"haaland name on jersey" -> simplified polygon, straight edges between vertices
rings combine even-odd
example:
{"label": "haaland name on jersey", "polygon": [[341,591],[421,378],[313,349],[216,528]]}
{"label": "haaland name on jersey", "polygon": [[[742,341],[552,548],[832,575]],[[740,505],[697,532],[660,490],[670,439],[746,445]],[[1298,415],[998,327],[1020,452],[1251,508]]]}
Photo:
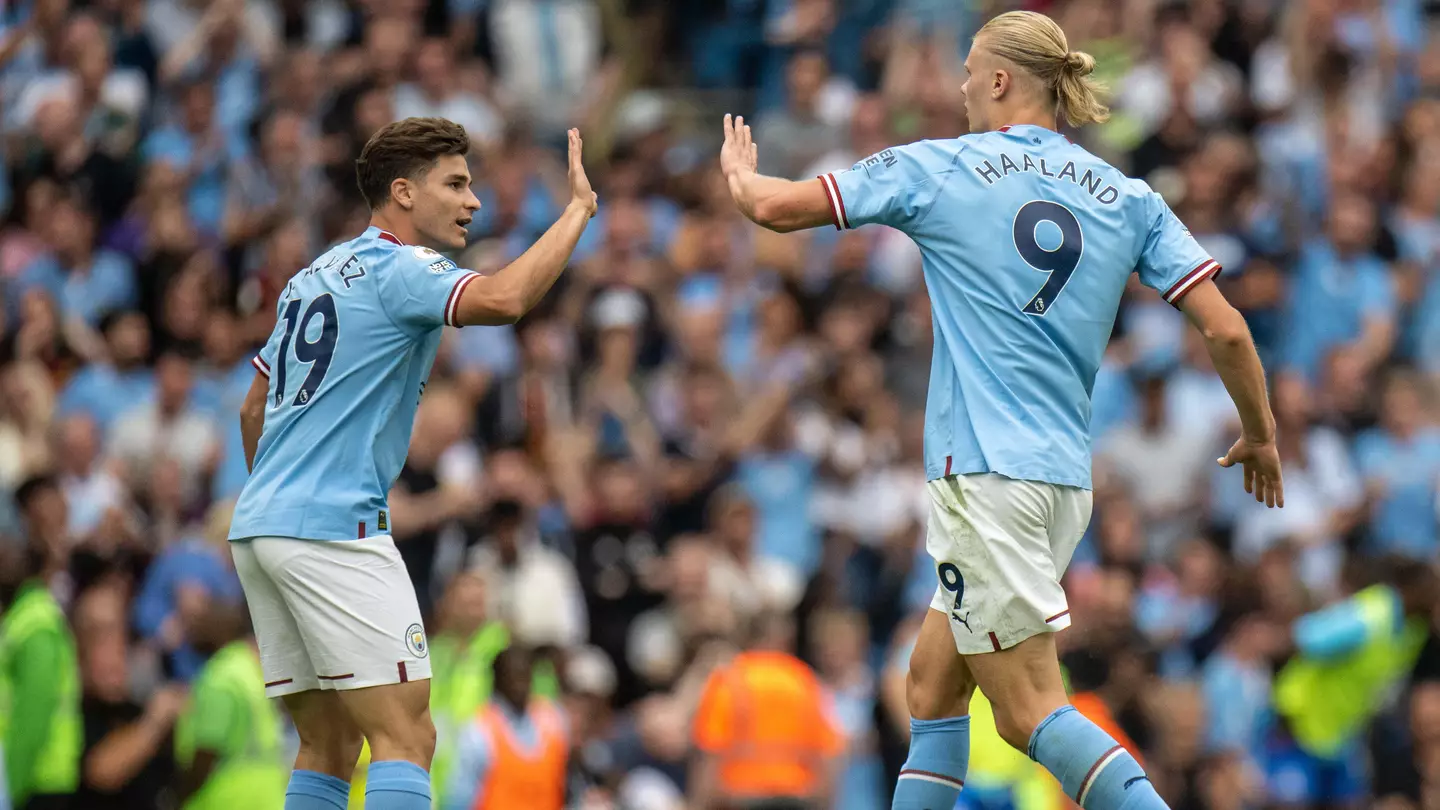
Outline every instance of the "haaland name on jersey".
{"label": "haaland name on jersey", "polygon": [[1119,198],[1121,192],[1113,185],[1105,182],[1102,177],[1088,167],[1078,178],[1075,161],[1067,160],[1057,173],[1051,173],[1044,157],[1033,157],[1028,153],[1023,153],[1019,164],[1007,153],[1001,152],[999,169],[988,159],[973,168],[988,185],[993,185],[1013,173],[1036,173],[1059,180],[1064,180],[1082,187],[1099,202],[1107,205],[1115,203]]}

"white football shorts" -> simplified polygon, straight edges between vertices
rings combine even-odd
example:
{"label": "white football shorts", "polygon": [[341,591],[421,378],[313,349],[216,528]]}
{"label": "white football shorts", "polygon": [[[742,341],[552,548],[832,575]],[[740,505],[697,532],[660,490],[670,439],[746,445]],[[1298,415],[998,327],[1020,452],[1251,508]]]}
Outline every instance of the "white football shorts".
{"label": "white football shorts", "polygon": [[431,674],[428,643],[413,587],[402,559],[390,535],[380,535],[357,540],[321,541],[265,537],[230,543],[236,569],[243,588],[259,646],[267,698],[316,689],[344,690],[428,679]]}
{"label": "white football shorts", "polygon": [[951,476],[927,482],[932,511],[927,534],[927,550],[934,559],[939,583],[930,607],[947,615],[958,652],[965,655],[1002,651],[1040,633],[1060,631],[1070,625],[1069,606],[1060,581],[1089,522],[1092,508],[1092,492],[1081,488],[1013,479],[990,473]]}

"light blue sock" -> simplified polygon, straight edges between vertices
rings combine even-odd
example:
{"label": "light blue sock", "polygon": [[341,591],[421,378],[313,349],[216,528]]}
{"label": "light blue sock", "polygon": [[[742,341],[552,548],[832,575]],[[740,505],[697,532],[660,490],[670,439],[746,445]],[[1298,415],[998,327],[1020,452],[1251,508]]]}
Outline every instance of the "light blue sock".
{"label": "light blue sock", "polygon": [[952,810],[955,806],[968,769],[969,741],[969,716],[934,720],[911,720],[911,737],[908,756],[898,778],[891,810]]}
{"label": "light blue sock", "polygon": [[1074,708],[1067,705],[1057,710],[1039,724],[1031,737],[1027,753],[1031,758],[1046,767],[1060,782],[1066,794],[1086,810],[1169,810],[1132,756],[1107,733]]}
{"label": "light blue sock", "polygon": [[424,768],[407,761],[372,761],[368,768],[367,776],[365,810],[431,810],[431,787],[430,776]]}
{"label": "light blue sock", "polygon": [[347,781],[327,774],[305,770],[294,770],[287,787],[284,810],[346,810],[349,799],[350,785]]}

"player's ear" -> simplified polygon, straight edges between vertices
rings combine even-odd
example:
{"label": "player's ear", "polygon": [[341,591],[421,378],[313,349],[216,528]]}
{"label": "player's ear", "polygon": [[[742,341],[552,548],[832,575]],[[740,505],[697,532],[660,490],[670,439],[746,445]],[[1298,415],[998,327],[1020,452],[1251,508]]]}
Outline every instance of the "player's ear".
{"label": "player's ear", "polygon": [[991,90],[991,96],[992,100],[998,100],[1002,98],[1008,90],[1011,84],[1011,77],[1008,71],[1002,69],[994,71]]}
{"label": "player's ear", "polygon": [[393,179],[390,188],[392,197],[403,210],[410,210],[413,206],[414,201],[413,196],[414,188],[410,180],[404,177]]}

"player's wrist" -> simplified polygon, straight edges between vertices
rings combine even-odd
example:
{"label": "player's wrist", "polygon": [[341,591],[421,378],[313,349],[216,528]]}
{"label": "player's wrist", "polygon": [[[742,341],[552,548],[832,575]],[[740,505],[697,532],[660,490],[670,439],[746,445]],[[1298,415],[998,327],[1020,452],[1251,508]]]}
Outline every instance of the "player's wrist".
{"label": "player's wrist", "polygon": [[567,206],[567,212],[573,212],[582,213],[587,219],[594,216],[598,209],[598,203],[594,201],[588,201],[573,197]]}
{"label": "player's wrist", "polygon": [[1246,430],[1242,429],[1242,437],[1246,443],[1255,446],[1260,446],[1272,444],[1276,441],[1276,430],[1272,423],[1270,426],[1257,430]]}

